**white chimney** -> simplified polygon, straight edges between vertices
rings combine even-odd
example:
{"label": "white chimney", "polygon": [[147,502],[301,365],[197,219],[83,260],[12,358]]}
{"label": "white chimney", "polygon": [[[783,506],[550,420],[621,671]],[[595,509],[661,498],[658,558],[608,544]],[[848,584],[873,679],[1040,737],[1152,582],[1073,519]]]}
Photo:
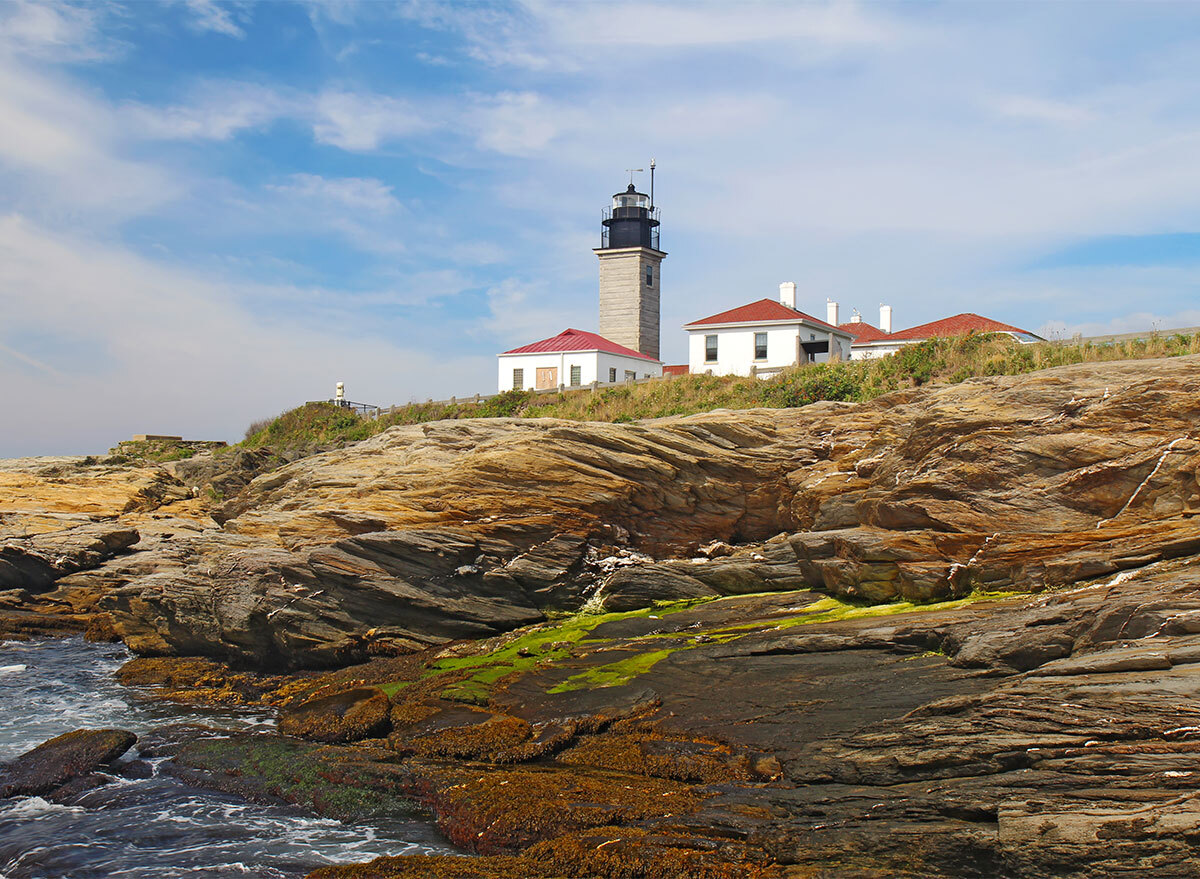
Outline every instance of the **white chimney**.
{"label": "white chimney", "polygon": [[794,309],[796,308],[796,286],[795,282],[782,282],[779,287],[780,292],[779,299],[784,306]]}
{"label": "white chimney", "polygon": [[883,332],[891,334],[892,330],[892,306],[880,304],[880,322],[879,327]]}
{"label": "white chimney", "polygon": [[857,309],[854,309],[851,317],[850,322],[855,324],[863,322],[862,321],[861,315]]}
{"label": "white chimney", "polygon": [[827,298],[827,323],[835,326],[839,326],[839,303]]}

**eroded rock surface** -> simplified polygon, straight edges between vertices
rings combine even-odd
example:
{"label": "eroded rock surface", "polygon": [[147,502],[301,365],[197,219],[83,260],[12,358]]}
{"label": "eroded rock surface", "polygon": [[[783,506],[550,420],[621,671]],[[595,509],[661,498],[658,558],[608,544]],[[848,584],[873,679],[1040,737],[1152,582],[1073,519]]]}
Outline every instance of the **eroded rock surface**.
{"label": "eroded rock surface", "polygon": [[135,734],[126,731],[113,729],[85,730],[72,731],[56,737],[21,755],[0,770],[0,798],[27,795],[48,794],[75,780],[82,778],[122,756],[138,740]]}
{"label": "eroded rock surface", "polygon": [[123,471],[62,461],[0,464],[0,516],[6,528],[43,531],[47,559],[80,523],[139,531],[137,551],[64,576],[65,568],[16,575],[21,589],[91,589],[93,609],[111,616],[111,629],[139,653],[210,656],[251,666],[324,667],[507,630],[585,604],[625,610],[657,600],[810,587],[863,601],[932,600],[986,590],[1039,590],[1194,554],[1200,545],[1193,517],[1200,509],[1200,359],[1095,364],[895,393],[866,404],[818,404],[801,409],[714,413],[635,424],[585,424],[536,419],[463,420],[394,428],[368,441],[294,461],[239,485],[265,462],[229,454],[232,495],[214,508],[188,479],[221,479],[200,463]]}
{"label": "eroded rock surface", "polygon": [[108,478],[108,512],[13,513],[52,545],[78,526],[135,527],[141,541],[84,569],[53,571],[49,591],[0,593],[8,610],[63,603],[62,619],[107,616],[115,632],[142,655],[125,676],[177,696],[276,706],[292,736],[183,737],[158,749],[187,780],[348,819],[427,808],[447,837],[479,857],[401,858],[319,871],[321,877],[478,876],[562,877],[1057,876],[1195,876],[1200,727],[1200,357],[1094,365],[903,392],[863,405],[823,404],[796,410],[712,413],[630,426],[509,420],[448,422],[403,428],[258,475],[217,506],[203,507],[178,473],[37,475],[34,464],[14,465],[27,495],[65,504],[57,479]]}
{"label": "eroded rock surface", "polygon": [[[372,791],[426,806],[448,838],[483,857],[387,858],[368,865],[322,868],[314,877],[506,876],[691,877],[919,876],[924,877],[1120,877],[1131,863],[1153,864],[1156,877],[1194,876],[1200,729],[1200,559],[1159,562],[1135,573],[1035,596],[863,607],[805,591],[755,595],[554,622],[489,640],[370,663],[295,682],[272,696],[309,704],[357,702],[356,693],[393,692],[389,731],[351,746],[274,744],[271,737],[248,737],[176,751],[191,779],[228,790],[269,790],[334,815],[304,779],[340,779],[366,805]],[[306,756],[280,776],[278,762],[257,755],[297,748]]]}

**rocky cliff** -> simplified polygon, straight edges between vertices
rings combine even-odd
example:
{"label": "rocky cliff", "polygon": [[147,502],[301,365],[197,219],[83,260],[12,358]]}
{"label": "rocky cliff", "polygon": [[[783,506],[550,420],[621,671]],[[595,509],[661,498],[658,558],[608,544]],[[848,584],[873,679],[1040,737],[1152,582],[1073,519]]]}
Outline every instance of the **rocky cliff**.
{"label": "rocky cliff", "polygon": [[[625,425],[482,419],[394,429],[365,442],[224,482],[237,492],[218,505],[188,475],[223,473],[217,458],[189,471],[32,460],[0,463],[1,576],[0,617],[15,634],[94,625],[144,654],[123,675],[173,697],[279,705],[282,729],[295,737],[174,738],[160,750],[188,780],[353,819],[355,804],[410,799],[426,804],[448,838],[481,857],[400,858],[318,871],[320,877],[1124,876],[1135,866],[1168,877],[1196,875],[1200,812],[1195,789],[1200,611],[1200,357],[1076,367],[906,391],[866,404],[718,413]],[[319,786],[286,770],[290,765],[318,766]]]}
{"label": "rocky cliff", "polygon": [[[56,531],[8,543],[0,562],[2,584],[41,591],[51,582],[98,584],[99,604],[127,644],[142,653],[204,655],[255,665],[326,666],[460,638],[493,634],[541,619],[545,612],[592,605],[625,610],[656,600],[808,587],[869,601],[960,596],[976,588],[1038,590],[1197,552],[1200,542],[1191,517],[1200,507],[1197,478],[1200,371],[1195,357],[1074,367],[897,393],[868,404],[819,404],[801,409],[721,412],[640,424],[583,424],[544,420],[477,420],[399,427],[351,447],[301,459],[258,477],[226,503],[202,512],[194,488],[156,467],[101,472],[60,462],[0,468],[6,530]],[[95,574],[81,576],[77,560],[56,568],[54,547],[97,540],[115,552],[130,546],[129,528],[140,530],[136,552],[94,556]],[[697,551],[715,540],[739,550],[710,559]]]}

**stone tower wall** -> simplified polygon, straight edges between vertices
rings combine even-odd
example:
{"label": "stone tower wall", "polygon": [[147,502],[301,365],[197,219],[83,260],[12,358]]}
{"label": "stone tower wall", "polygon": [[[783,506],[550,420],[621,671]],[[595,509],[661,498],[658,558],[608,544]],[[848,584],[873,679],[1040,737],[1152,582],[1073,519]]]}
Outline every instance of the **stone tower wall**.
{"label": "stone tower wall", "polygon": [[[599,258],[599,334],[612,341],[656,359],[660,358],[660,315],[661,263],[665,253],[648,248],[640,247],[596,251]],[[648,264],[653,266],[654,284],[648,288],[645,283],[645,268]]]}

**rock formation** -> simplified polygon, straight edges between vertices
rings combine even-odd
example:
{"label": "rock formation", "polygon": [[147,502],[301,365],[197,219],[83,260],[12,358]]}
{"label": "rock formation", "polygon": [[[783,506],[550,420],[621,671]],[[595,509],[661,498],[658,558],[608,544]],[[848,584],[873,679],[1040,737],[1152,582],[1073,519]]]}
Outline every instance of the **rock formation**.
{"label": "rock formation", "polygon": [[21,755],[0,770],[0,798],[28,795],[50,794],[68,783],[82,778],[122,756],[137,740],[134,734],[123,730],[101,729],[97,730],[78,730],[58,736]]}
{"label": "rock formation", "polygon": [[[342,818],[423,803],[449,838],[481,858],[397,858],[318,871],[318,877],[479,876],[1047,876],[1195,875],[1200,806],[1195,794],[1200,597],[1200,357],[1076,367],[899,392],[866,404],[726,412],[619,425],[499,419],[397,427],[363,443],[295,460],[238,485],[259,464],[244,462],[220,504],[176,468],[111,469],[78,462],[0,464],[5,569],[29,581],[0,596],[0,618],[31,632],[50,619],[103,618],[142,658],[127,675],[170,692],[198,675],[210,698],[280,705],[287,738],[185,739],[161,750],[191,782],[283,799]],[[221,479],[211,460],[189,471],[196,478]]]}
{"label": "rock formation", "polygon": [[[714,413],[639,424],[584,424],[538,419],[466,420],[394,428],[371,440],[295,461],[258,477],[207,516],[187,487],[160,467],[109,472],[25,463],[3,473],[4,523],[53,531],[35,553],[11,542],[0,558],[0,578],[13,555],[25,560],[17,575],[59,552],[70,564],[31,572],[25,588],[91,583],[120,636],[139,653],[205,655],[255,666],[327,666],[464,637],[486,636],[538,620],[546,610],[573,610],[589,599],[616,610],[658,599],[809,587],[870,601],[962,595],[974,588],[1037,590],[1191,554],[1200,546],[1191,517],[1200,509],[1198,361],[1189,358],[1089,365],[896,393],[867,404],[818,404],[801,409]],[[137,528],[138,552],[86,561],[98,571],[62,577],[82,565],[68,548],[84,534],[61,527],[87,519],[126,543]],[[740,547],[730,555],[705,558],[697,549],[717,539]],[[86,513],[65,499],[96,496]]]}

